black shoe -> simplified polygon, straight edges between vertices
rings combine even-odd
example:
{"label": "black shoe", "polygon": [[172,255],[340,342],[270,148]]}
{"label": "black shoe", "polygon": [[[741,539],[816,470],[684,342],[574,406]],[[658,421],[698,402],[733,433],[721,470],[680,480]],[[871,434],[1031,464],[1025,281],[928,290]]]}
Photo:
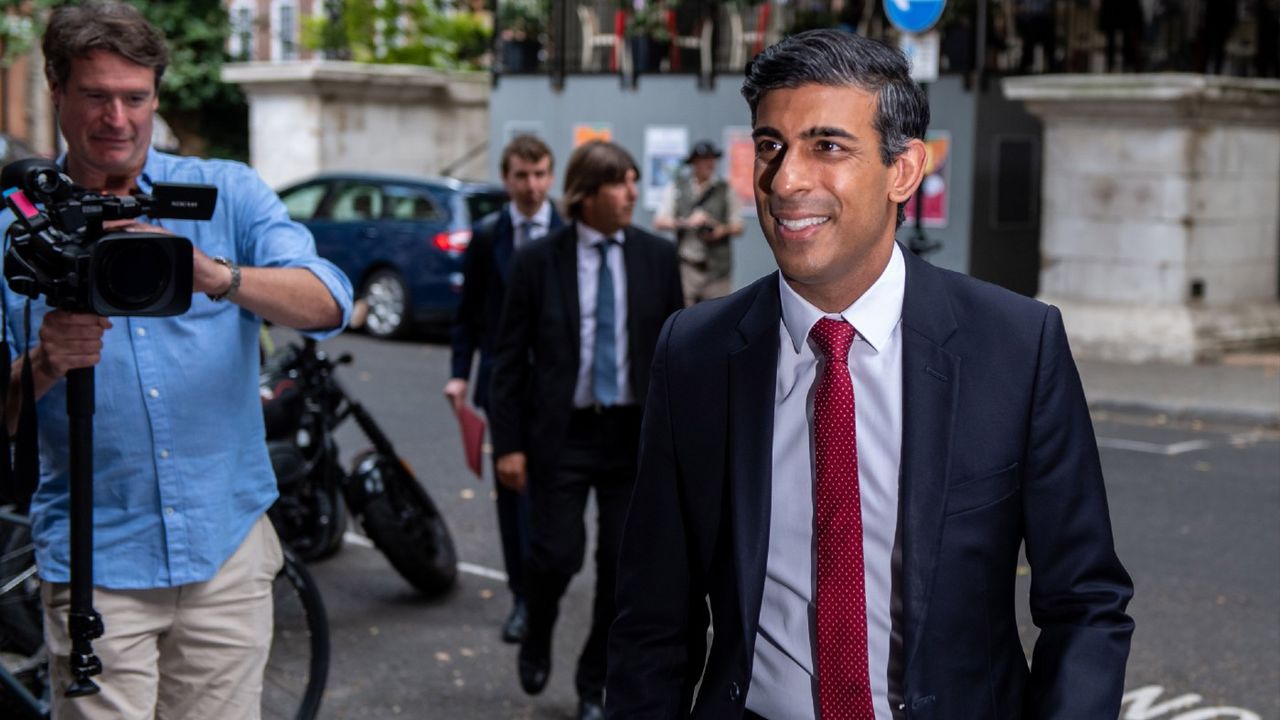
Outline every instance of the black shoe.
{"label": "black shoe", "polygon": [[534,648],[530,642],[524,642],[521,646],[518,658],[518,672],[522,688],[528,695],[537,695],[544,689],[548,681],[551,663],[549,648]]}
{"label": "black shoe", "polygon": [[527,606],[523,600],[517,599],[514,604],[512,609],[502,628],[502,640],[509,644],[518,644],[524,639],[527,628]]}
{"label": "black shoe", "polygon": [[578,720],[604,720],[605,716],[603,705],[599,701],[593,700],[588,700],[584,698],[580,700]]}

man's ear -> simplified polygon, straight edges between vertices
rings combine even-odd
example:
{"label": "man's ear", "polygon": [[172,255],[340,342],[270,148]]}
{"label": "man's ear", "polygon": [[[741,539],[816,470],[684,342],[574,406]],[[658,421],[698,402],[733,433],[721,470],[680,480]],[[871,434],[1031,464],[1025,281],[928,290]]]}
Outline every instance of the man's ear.
{"label": "man's ear", "polygon": [[913,196],[923,179],[928,157],[928,149],[922,140],[913,138],[908,143],[904,151],[894,160],[891,170],[891,175],[889,191],[889,200],[894,203],[905,202]]}

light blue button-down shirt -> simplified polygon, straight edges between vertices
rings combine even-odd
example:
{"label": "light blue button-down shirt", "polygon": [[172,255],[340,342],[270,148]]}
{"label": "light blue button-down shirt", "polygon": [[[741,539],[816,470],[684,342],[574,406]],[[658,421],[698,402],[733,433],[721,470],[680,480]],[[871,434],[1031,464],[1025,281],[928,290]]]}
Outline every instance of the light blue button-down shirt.
{"label": "light blue button-down shirt", "polygon": [[[210,579],[278,495],[267,451],[258,387],[260,318],[229,302],[215,302],[197,292],[187,313],[176,317],[117,317],[105,335],[101,362],[96,369],[96,413],[94,419],[94,584],[117,590],[176,586]],[[322,281],[342,309],[344,326],[351,311],[352,288],[346,275],[316,254],[311,233],[290,219],[278,197],[251,168],[239,163],[172,156],[151,150],[138,184],[142,192],[150,192],[154,181],[213,184],[219,191],[215,214],[210,221],[144,220],[187,238],[209,256],[225,256],[246,267],[306,267]],[[55,582],[69,581],[69,433],[64,379],[38,401],[41,477],[32,505],[33,533],[41,578]],[[27,299],[6,288],[9,312],[6,330],[15,358],[26,345],[21,308]],[[31,344],[37,344],[39,321],[49,309],[42,298],[32,302]],[[0,214],[0,227],[7,227],[13,217]],[[336,333],[338,328],[314,334],[320,339]]]}

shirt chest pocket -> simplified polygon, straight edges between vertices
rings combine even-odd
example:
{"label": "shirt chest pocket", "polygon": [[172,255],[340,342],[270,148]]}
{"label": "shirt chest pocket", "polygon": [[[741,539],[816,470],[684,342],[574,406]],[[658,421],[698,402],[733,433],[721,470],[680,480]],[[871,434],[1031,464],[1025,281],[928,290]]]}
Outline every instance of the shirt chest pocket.
{"label": "shirt chest pocket", "polygon": [[990,473],[979,473],[974,477],[963,479],[947,488],[946,515],[952,515],[984,507],[1005,499],[1018,490],[1019,466],[1017,462]]}

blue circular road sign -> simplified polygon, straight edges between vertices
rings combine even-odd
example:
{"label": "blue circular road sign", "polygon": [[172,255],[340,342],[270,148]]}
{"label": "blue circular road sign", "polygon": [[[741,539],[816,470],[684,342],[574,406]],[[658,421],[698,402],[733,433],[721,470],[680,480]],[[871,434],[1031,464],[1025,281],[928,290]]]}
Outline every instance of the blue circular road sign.
{"label": "blue circular road sign", "polygon": [[923,33],[930,29],[940,18],[945,5],[945,0],[884,0],[884,6],[888,20],[900,30],[909,33]]}

